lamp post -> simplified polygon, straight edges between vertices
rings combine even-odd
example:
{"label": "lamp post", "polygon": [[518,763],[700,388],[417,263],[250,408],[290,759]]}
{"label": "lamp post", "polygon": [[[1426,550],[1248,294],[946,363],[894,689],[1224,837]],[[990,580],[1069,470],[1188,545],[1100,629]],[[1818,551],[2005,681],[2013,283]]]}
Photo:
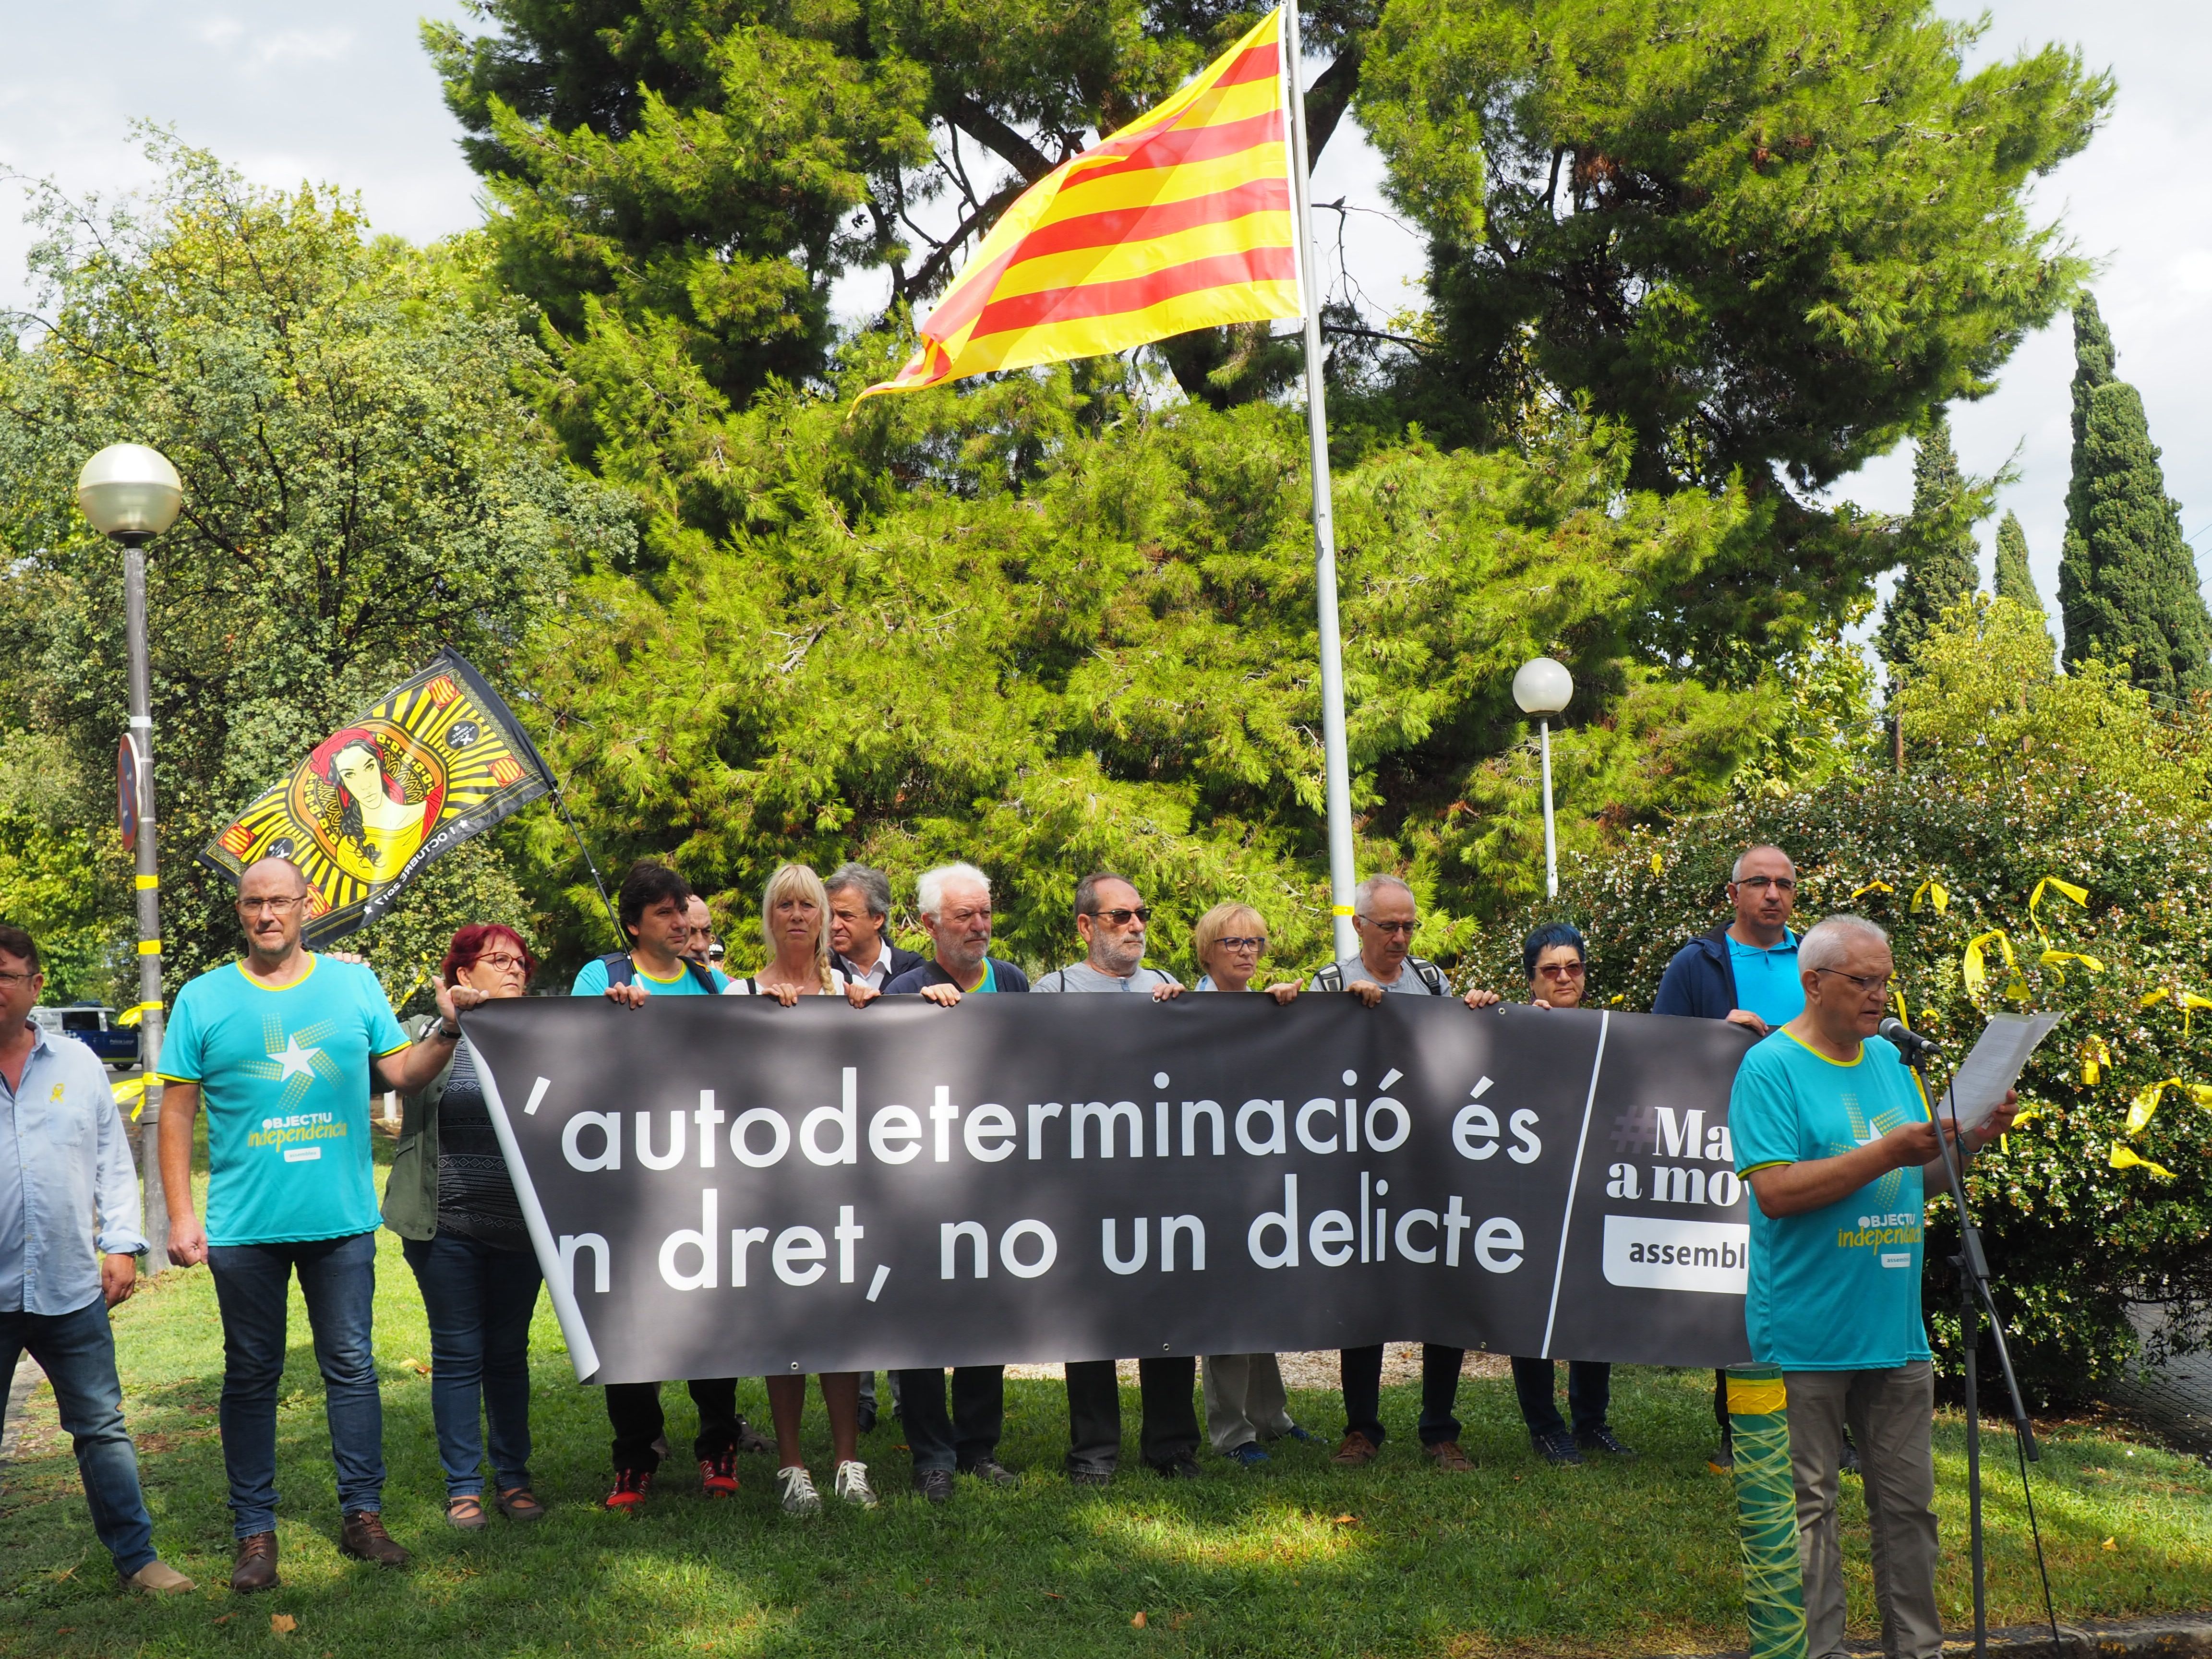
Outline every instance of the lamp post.
{"label": "lamp post", "polygon": [[129,725],[125,741],[137,784],[134,843],[140,984],[140,1053],[144,1085],[140,1117],[148,1270],[156,1274],[168,1267],[167,1205],[158,1171],[158,1150],[161,1091],[153,1071],[159,1060],[164,1028],[157,847],[152,748],[144,544],[174,524],[181,508],[183,488],[174,467],[157,450],[127,442],[104,448],[84,464],[76,484],[78,504],[93,526],[123,549],[129,670]]}
{"label": "lamp post", "polygon": [[1512,692],[1522,712],[1539,717],[1541,748],[1543,803],[1547,896],[1556,898],[1558,891],[1557,866],[1548,718],[1565,709],[1574,690],[1571,676],[1564,665],[1548,657],[1538,657],[1522,665],[1513,678]]}

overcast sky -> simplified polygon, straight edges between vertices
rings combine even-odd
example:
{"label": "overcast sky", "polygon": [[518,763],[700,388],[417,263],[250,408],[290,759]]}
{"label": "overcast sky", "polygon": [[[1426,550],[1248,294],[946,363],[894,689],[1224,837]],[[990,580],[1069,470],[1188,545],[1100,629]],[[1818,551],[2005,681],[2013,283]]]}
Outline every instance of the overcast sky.
{"label": "overcast sky", "polygon": [[[258,180],[284,186],[310,177],[358,191],[376,228],[421,241],[477,222],[478,196],[416,32],[422,15],[465,16],[454,0],[355,0],[345,9],[270,3],[73,0],[71,4],[13,7],[0,79],[0,172],[52,179],[75,196],[127,191],[149,176],[126,129],[135,117],[161,121]],[[2121,85],[2116,117],[2087,151],[2036,190],[2039,217],[2063,216],[2083,252],[2101,265],[2095,289],[2118,347],[2120,374],[2140,386],[2191,541],[2212,549],[2212,202],[2189,159],[2212,146],[2212,107],[2202,95],[2201,67],[2212,58],[2212,9],[2177,0],[2112,0],[2093,8],[2048,0],[1996,0],[1981,59],[2052,38],[2080,44],[2093,66],[2113,68]],[[1991,473],[2018,453],[2019,479],[2002,499],[2023,521],[2046,603],[2053,602],[2069,459],[2069,331],[2065,318],[2016,353],[1993,397],[1952,411],[1956,442],[1967,470]],[[1386,216],[1378,159],[1347,127],[1323,155],[1314,198],[1364,210],[1352,219],[1350,276],[1383,312],[1415,301],[1419,241]],[[1845,482],[1838,495],[1890,511],[1910,505],[1911,451],[1908,446]],[[27,303],[22,258],[31,236],[0,190],[0,306]],[[1974,8],[1947,0],[1944,9],[1966,16]]]}

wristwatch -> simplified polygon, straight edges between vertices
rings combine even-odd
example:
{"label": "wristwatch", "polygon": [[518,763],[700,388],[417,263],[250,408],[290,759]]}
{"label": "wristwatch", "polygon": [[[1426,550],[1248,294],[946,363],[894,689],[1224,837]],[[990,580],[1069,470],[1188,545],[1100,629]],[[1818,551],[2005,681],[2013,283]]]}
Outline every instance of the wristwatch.
{"label": "wristwatch", "polygon": [[441,1018],[434,1029],[441,1038],[449,1042],[459,1042],[463,1034],[461,1029],[456,1024],[449,1025],[447,1022]]}

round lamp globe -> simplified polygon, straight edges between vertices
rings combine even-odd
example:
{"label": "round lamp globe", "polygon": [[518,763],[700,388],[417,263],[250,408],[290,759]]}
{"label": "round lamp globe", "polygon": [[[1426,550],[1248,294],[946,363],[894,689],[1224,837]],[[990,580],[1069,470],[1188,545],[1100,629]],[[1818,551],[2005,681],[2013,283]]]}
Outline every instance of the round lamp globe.
{"label": "round lamp globe", "polygon": [[1511,687],[1516,702],[1524,714],[1540,716],[1555,714],[1566,708],[1574,690],[1571,674],[1565,666],[1550,657],[1539,657],[1522,665],[1516,672]]}
{"label": "round lamp globe", "polygon": [[124,443],[107,447],[93,456],[81,470],[76,488],[78,503],[89,522],[104,535],[115,538],[147,538],[164,532],[174,523],[181,510],[182,488],[178,471],[160,452],[141,444]]}

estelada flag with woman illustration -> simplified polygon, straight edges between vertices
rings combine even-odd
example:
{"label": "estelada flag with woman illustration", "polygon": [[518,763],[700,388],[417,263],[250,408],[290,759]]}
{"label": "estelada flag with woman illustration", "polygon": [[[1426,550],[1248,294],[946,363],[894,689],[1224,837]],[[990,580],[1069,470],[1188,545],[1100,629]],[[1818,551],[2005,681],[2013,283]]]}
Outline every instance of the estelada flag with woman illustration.
{"label": "estelada flag with woman illustration", "polygon": [[310,945],[325,944],[380,918],[428,862],[550,791],[545,764],[501,699],[464,659],[447,650],[357,719],[328,734],[283,782],[265,791],[199,853],[200,861],[239,880],[246,866],[266,856],[287,857],[301,868],[311,886],[304,936]]}

